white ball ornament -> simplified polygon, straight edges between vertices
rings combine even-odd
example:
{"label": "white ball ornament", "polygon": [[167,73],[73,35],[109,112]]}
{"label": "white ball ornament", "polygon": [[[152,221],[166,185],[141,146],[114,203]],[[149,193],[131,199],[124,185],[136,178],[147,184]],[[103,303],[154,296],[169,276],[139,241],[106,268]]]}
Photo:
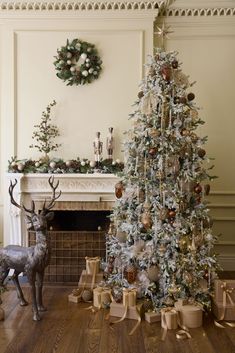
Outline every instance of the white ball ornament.
{"label": "white ball ornament", "polygon": [[90,65],[88,62],[86,65],[87,68],[91,66]]}
{"label": "white ball ornament", "polygon": [[49,164],[52,169],[54,169],[56,167],[56,163],[53,161],[51,162],[49,163],[51,164]]}
{"label": "white ball ornament", "polygon": [[87,62],[85,63],[89,63],[90,61],[90,59],[88,57],[85,61]]}
{"label": "white ball ornament", "polygon": [[63,62],[65,61],[61,60],[59,62],[60,65],[63,65],[65,63]]}
{"label": "white ball ornament", "polygon": [[71,67],[70,70],[71,72],[75,72],[76,70],[76,68],[75,67]]}
{"label": "white ball ornament", "polygon": [[92,50],[92,48],[88,47],[87,49],[87,53],[88,51],[90,53]]}
{"label": "white ball ornament", "polygon": [[85,71],[82,71],[82,75],[85,77],[89,76],[88,75],[88,71],[87,70],[83,70]]}
{"label": "white ball ornament", "polygon": [[113,161],[112,164],[114,167],[116,165],[116,161]]}
{"label": "white ball ornament", "polygon": [[22,163],[18,163],[17,168],[19,171],[23,171],[24,167],[24,164]]}
{"label": "white ball ornament", "polygon": [[72,161],[71,160],[67,160],[69,161],[65,161],[67,162],[65,163],[67,167],[71,167],[72,163]]}
{"label": "white ball ornament", "polygon": [[81,166],[85,166],[86,165],[85,161],[81,161]]}
{"label": "white ball ornament", "polygon": [[93,168],[94,168],[96,164],[95,161],[90,161],[90,167]]}
{"label": "white ball ornament", "polygon": [[67,60],[67,64],[70,65],[71,65],[72,61],[71,63],[71,60]]}
{"label": "white ball ornament", "polygon": [[87,54],[86,53],[82,53],[80,57],[81,57],[81,59],[85,61],[87,57]]}
{"label": "white ball ornament", "polygon": [[11,165],[11,167],[14,167],[18,164],[16,162],[12,162]]}
{"label": "white ball ornament", "polygon": [[79,44],[78,42],[75,47],[76,47],[77,50],[80,50],[81,46],[80,42]]}
{"label": "white ball ornament", "polygon": [[94,69],[92,68],[90,68],[88,72],[91,74],[93,73]]}
{"label": "white ball ornament", "polygon": [[67,58],[71,58],[72,56],[73,55],[69,52],[68,54],[67,52]]}
{"label": "white ball ornament", "polygon": [[97,75],[98,74],[97,71],[92,72],[95,74],[93,75]]}
{"label": "white ball ornament", "polygon": [[40,165],[40,164],[37,160],[37,162],[35,162],[35,166],[37,169]]}

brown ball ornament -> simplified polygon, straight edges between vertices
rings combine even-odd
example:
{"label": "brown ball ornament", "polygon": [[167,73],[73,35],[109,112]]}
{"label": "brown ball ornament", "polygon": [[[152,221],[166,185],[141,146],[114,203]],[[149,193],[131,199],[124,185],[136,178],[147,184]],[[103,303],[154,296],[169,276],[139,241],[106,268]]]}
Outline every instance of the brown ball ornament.
{"label": "brown ball ornament", "polygon": [[162,75],[164,79],[165,80],[169,82],[171,79],[171,68],[167,66],[163,66],[161,70]]}
{"label": "brown ball ornament", "polygon": [[200,194],[202,191],[202,186],[200,184],[196,184],[196,186],[194,188],[194,192],[198,194]]}
{"label": "brown ball ornament", "polygon": [[153,310],[153,304],[151,300],[149,299],[145,299],[142,305],[143,310],[144,312],[148,312]]}
{"label": "brown ball ornament", "polygon": [[175,69],[179,68],[178,67],[178,61],[177,60],[173,60],[172,63],[172,67]]}
{"label": "brown ball ornament", "polygon": [[162,220],[162,221],[167,219],[168,217],[168,209],[164,208],[165,209],[161,209],[158,214],[159,219]]}
{"label": "brown ball ornament", "polygon": [[123,185],[123,183],[122,182],[118,182],[115,186],[115,194],[118,199],[122,197],[124,188]]}
{"label": "brown ball ornament", "polygon": [[184,129],[181,131],[181,135],[184,136],[188,136],[190,133],[190,131],[186,129]]}
{"label": "brown ball ornament", "polygon": [[152,157],[156,155],[157,151],[157,148],[150,148],[149,151],[149,153]]}
{"label": "brown ball ornament", "polygon": [[168,213],[168,218],[173,219],[171,218],[175,218],[176,214],[177,213],[173,210],[169,210]]}
{"label": "brown ball ornament", "polygon": [[134,282],[135,282],[137,274],[137,270],[135,266],[131,264],[127,266],[124,271],[124,276],[130,284]]}
{"label": "brown ball ornament", "polygon": [[188,101],[190,101],[194,100],[195,96],[195,94],[193,93],[189,93],[187,96]]}
{"label": "brown ball ornament", "polygon": [[150,229],[152,226],[152,221],[151,214],[147,211],[146,211],[142,214],[141,221],[141,222],[143,226],[145,229],[146,230]]}
{"label": "brown ball ornament", "polygon": [[190,134],[192,142],[195,143],[197,142],[198,138],[198,137],[195,133],[191,133],[191,136]]}
{"label": "brown ball ornament", "polygon": [[125,243],[127,239],[127,234],[126,232],[119,229],[118,228],[116,235],[116,237],[120,243]]}
{"label": "brown ball ornament", "polygon": [[149,135],[153,138],[158,137],[160,135],[160,131],[155,128],[151,128],[149,132]]}
{"label": "brown ball ornament", "polygon": [[179,97],[179,103],[184,104],[188,103],[187,102],[187,101],[186,97]]}
{"label": "brown ball ornament", "polygon": [[200,148],[198,151],[198,155],[201,159],[202,158],[206,155],[206,151],[204,149]]}
{"label": "brown ball ornament", "polygon": [[140,99],[144,96],[144,92],[142,91],[141,90],[138,94],[138,98]]}
{"label": "brown ball ornament", "polygon": [[158,266],[154,265],[152,265],[152,267],[151,265],[147,271],[147,274],[150,281],[152,282],[156,282],[159,278],[159,270]]}

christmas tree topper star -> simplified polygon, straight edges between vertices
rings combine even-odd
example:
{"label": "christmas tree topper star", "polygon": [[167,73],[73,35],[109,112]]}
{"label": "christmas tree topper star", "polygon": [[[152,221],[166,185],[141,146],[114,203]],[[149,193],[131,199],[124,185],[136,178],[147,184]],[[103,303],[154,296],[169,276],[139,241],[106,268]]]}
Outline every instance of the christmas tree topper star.
{"label": "christmas tree topper star", "polygon": [[158,37],[162,39],[162,47],[164,46],[164,42],[165,38],[169,39],[169,34],[175,32],[168,29],[170,29],[170,26],[165,26],[165,23],[163,23],[162,27],[157,27],[157,32],[154,32]]}

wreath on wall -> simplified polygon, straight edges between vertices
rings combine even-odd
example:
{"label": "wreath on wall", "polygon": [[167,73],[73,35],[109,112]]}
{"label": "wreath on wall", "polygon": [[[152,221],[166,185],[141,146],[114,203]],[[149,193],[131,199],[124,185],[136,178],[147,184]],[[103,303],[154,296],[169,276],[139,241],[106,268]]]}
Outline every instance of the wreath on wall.
{"label": "wreath on wall", "polygon": [[102,61],[99,56],[97,50],[93,44],[77,39],[73,39],[71,42],[67,39],[66,45],[57,50],[57,56],[55,56],[56,60],[54,63],[57,72],[56,76],[66,82],[68,86],[77,85],[81,85],[88,84],[98,78],[102,69]]}

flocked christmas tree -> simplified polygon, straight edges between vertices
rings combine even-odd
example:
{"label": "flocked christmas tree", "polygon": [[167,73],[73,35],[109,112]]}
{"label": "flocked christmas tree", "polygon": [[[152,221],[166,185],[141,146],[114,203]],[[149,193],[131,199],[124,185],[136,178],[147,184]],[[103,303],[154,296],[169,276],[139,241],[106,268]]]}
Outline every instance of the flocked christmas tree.
{"label": "flocked christmas tree", "polygon": [[112,221],[107,240],[108,259],[107,274],[107,283],[113,287],[113,293],[117,301],[123,287],[137,287],[139,297],[150,298],[155,308],[173,305],[178,298],[187,298],[209,307],[212,282],[216,275],[217,260],[213,252],[213,245],[216,240],[211,231],[212,223],[204,196],[209,194],[210,186],[206,183],[214,177],[209,175],[209,159],[204,148],[207,138],[198,136],[196,130],[203,122],[200,117],[194,100],[195,96],[192,92],[188,77],[183,73],[175,52],[166,53],[163,49],[157,51],[147,65],[147,75],[141,84],[134,111],[131,115],[132,127],[127,133],[127,141],[125,145],[126,162],[122,181],[116,185],[116,195],[118,199],[112,217]]}

